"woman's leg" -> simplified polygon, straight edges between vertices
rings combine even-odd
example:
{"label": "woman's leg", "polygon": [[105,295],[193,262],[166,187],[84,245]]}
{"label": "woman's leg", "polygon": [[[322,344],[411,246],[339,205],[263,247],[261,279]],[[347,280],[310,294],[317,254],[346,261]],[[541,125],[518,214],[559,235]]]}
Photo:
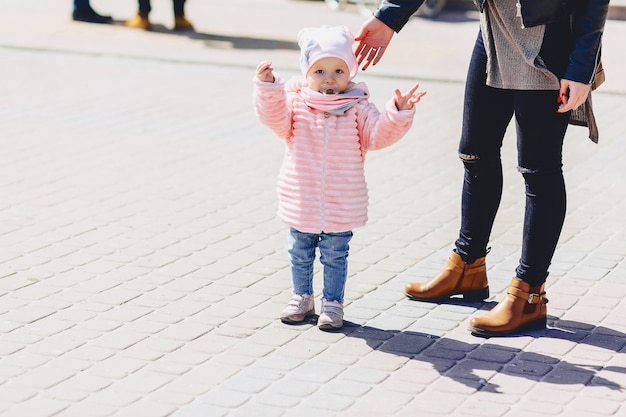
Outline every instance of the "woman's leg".
{"label": "woman's leg", "polygon": [[486,85],[486,72],[487,58],[480,31],[470,61],[465,90],[462,135],[459,147],[459,154],[465,168],[462,195],[461,226],[454,250],[442,271],[428,282],[413,282],[406,285],[404,291],[409,298],[422,301],[439,301],[455,295],[461,295],[468,300],[482,300],[489,297],[489,293],[485,257],[494,220],[500,203],[503,184],[500,151],[504,135],[513,114],[513,91],[491,88]]}
{"label": "woman's leg", "polygon": [[458,240],[456,242],[456,251],[466,263],[472,263],[477,259],[485,256],[493,224],[501,199],[503,179],[500,152],[504,135],[513,114],[513,94],[511,90],[496,89],[486,85],[486,71],[487,57],[480,33],[472,55],[466,83],[462,131],[462,135],[459,147],[459,154],[465,169],[462,194],[461,227]]}
{"label": "woman's leg", "polygon": [[562,150],[563,138],[568,124],[569,114],[560,114],[556,112],[558,91],[515,91],[515,110],[518,139],[518,167],[525,180],[526,198],[521,259],[516,271],[516,277],[512,279],[504,297],[492,310],[480,317],[473,318],[470,322],[469,329],[473,334],[483,336],[503,336],[526,330],[545,328],[547,319],[546,297],[544,284],[564,220],[566,207],[565,189],[562,171]]}
{"label": "woman's leg", "polygon": [[516,277],[528,283],[531,287],[540,285],[545,282],[550,264],[564,223],[566,208],[566,192],[562,169],[562,148],[564,136],[568,125],[569,114],[556,113],[558,91],[516,91],[515,109],[518,138],[518,168],[524,177],[526,198],[521,259],[516,271]]}

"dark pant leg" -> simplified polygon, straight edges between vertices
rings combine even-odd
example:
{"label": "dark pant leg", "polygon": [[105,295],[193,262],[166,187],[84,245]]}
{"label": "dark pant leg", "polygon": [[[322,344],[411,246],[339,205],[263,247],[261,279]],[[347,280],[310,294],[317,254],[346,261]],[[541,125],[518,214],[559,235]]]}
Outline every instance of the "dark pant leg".
{"label": "dark pant leg", "polygon": [[472,54],[465,89],[462,135],[459,147],[459,153],[465,169],[462,196],[461,225],[459,236],[455,244],[457,252],[465,262],[471,263],[478,258],[485,256],[492,227],[501,199],[503,178],[500,154],[503,137],[513,115],[513,91],[498,89],[486,86],[486,65],[487,59],[480,32]]}
{"label": "dark pant leg", "polygon": [[141,16],[148,17],[148,16],[151,11],[151,5],[150,0],[140,0],[138,1],[139,7],[139,13]]}
{"label": "dark pant leg", "polygon": [[86,10],[86,9],[90,8],[90,1],[88,0],[74,0],[73,6],[73,10],[74,12]]}
{"label": "dark pant leg", "polygon": [[537,286],[545,282],[550,264],[563,226],[566,210],[566,192],[562,169],[562,149],[564,136],[568,125],[569,115],[557,113],[557,104],[558,91],[517,91],[515,98],[515,111],[518,140],[518,168],[525,179],[525,213],[523,231],[522,251],[519,265],[516,270],[516,276],[533,286]]}
{"label": "dark pant leg", "polygon": [[173,4],[174,14],[175,17],[182,17],[185,15],[184,11],[185,1],[187,0],[173,0]]}

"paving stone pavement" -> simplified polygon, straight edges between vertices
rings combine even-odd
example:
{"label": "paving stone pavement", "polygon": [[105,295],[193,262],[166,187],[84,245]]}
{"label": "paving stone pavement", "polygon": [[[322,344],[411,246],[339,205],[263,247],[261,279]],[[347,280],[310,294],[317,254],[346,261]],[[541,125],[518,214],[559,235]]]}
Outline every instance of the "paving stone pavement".
{"label": "paving stone pavement", "polygon": [[[469,335],[466,321],[479,310],[490,309],[508,283],[519,256],[523,186],[515,167],[514,137],[510,131],[504,148],[505,190],[488,260],[492,297],[485,303],[423,303],[406,300],[401,289],[407,282],[426,279],[439,270],[448,255],[457,231],[462,168],[456,156],[466,48],[475,35],[475,18],[460,5],[435,20],[416,19],[408,24],[384,63],[358,76],[371,87],[373,99],[380,107],[396,87],[407,88],[417,79],[429,93],[419,105],[413,130],[398,145],[368,154],[367,173],[371,200],[369,225],[354,232],[346,297],[346,327],[337,333],[320,332],[312,322],[286,327],[275,318],[290,295],[290,282],[285,251],[286,228],[276,217],[275,179],[283,151],[281,143],[255,119],[251,103],[252,70],[261,59],[273,59],[278,71],[291,76],[298,68],[293,36],[301,26],[345,23],[356,31],[363,18],[353,9],[331,14],[322,2],[290,0],[233,0],[217,9],[212,1],[191,0],[186,9],[198,32],[184,35],[169,32],[171,1],[153,0],[155,32],[70,22],[71,1],[0,1],[0,336],[0,414],[4,417],[62,417],[381,416],[626,416],[626,231],[623,218],[626,211],[626,81],[621,42],[626,22],[610,20],[604,40],[608,81],[594,96],[602,138],[597,146],[586,139],[584,128],[571,127],[566,139],[564,165],[568,190],[568,216],[548,282],[550,328],[509,338],[483,339]],[[136,12],[134,1],[91,1],[96,9],[124,20]]]}

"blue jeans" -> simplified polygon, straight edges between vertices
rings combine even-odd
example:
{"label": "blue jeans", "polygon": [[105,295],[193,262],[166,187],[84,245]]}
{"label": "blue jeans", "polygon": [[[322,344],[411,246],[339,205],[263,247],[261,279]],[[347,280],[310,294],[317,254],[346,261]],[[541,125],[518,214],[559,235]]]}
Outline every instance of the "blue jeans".
{"label": "blue jeans", "polygon": [[505,132],[514,114],[516,123],[518,162],[518,169],[525,180],[525,208],[521,256],[515,275],[532,286],[544,283],[560,235],[566,212],[566,193],[562,170],[562,146],[570,115],[557,113],[559,90],[510,90],[493,88],[486,85],[486,54],[480,33],[472,55],[466,83],[462,135],[459,147],[459,153],[465,169],[462,196],[461,227],[455,250],[465,262],[471,262],[486,255],[489,238],[502,195],[503,180],[500,150]]}
{"label": "blue jeans", "polygon": [[304,233],[290,227],[287,248],[289,254],[293,288],[293,293],[313,295],[314,262],[316,254],[316,248],[319,247],[320,255],[320,260],[324,267],[324,275],[323,298],[341,303],[344,301],[344,292],[347,276],[347,260],[349,249],[349,243],[353,235],[351,231],[336,233]]}

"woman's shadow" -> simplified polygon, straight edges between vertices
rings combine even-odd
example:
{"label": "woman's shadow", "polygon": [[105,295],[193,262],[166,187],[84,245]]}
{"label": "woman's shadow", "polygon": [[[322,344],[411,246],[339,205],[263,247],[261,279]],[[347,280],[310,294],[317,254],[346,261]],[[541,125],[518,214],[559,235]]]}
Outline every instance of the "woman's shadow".
{"label": "woman's shadow", "polygon": [[[576,384],[600,386],[613,390],[622,392],[626,387],[619,382],[624,380],[623,375],[611,380],[604,376],[608,373],[626,374],[626,368],[621,366],[599,365],[595,359],[573,362],[547,354],[527,352],[521,349],[495,343],[470,343],[446,337],[439,337],[431,334],[409,331],[385,330],[344,320],[344,326],[339,331],[348,337],[362,339],[374,350],[394,355],[406,357],[412,360],[430,363],[438,372],[458,382],[482,391],[500,393],[499,386],[484,379],[480,374],[491,373],[499,373],[530,380],[562,385],[572,385]],[[534,331],[510,337],[531,337],[571,343],[567,351],[581,345],[586,345],[617,353],[622,351],[626,345],[626,334],[606,327],[598,327],[578,322],[563,320],[548,315],[548,327],[543,330]],[[312,318],[312,325],[316,318]]]}

